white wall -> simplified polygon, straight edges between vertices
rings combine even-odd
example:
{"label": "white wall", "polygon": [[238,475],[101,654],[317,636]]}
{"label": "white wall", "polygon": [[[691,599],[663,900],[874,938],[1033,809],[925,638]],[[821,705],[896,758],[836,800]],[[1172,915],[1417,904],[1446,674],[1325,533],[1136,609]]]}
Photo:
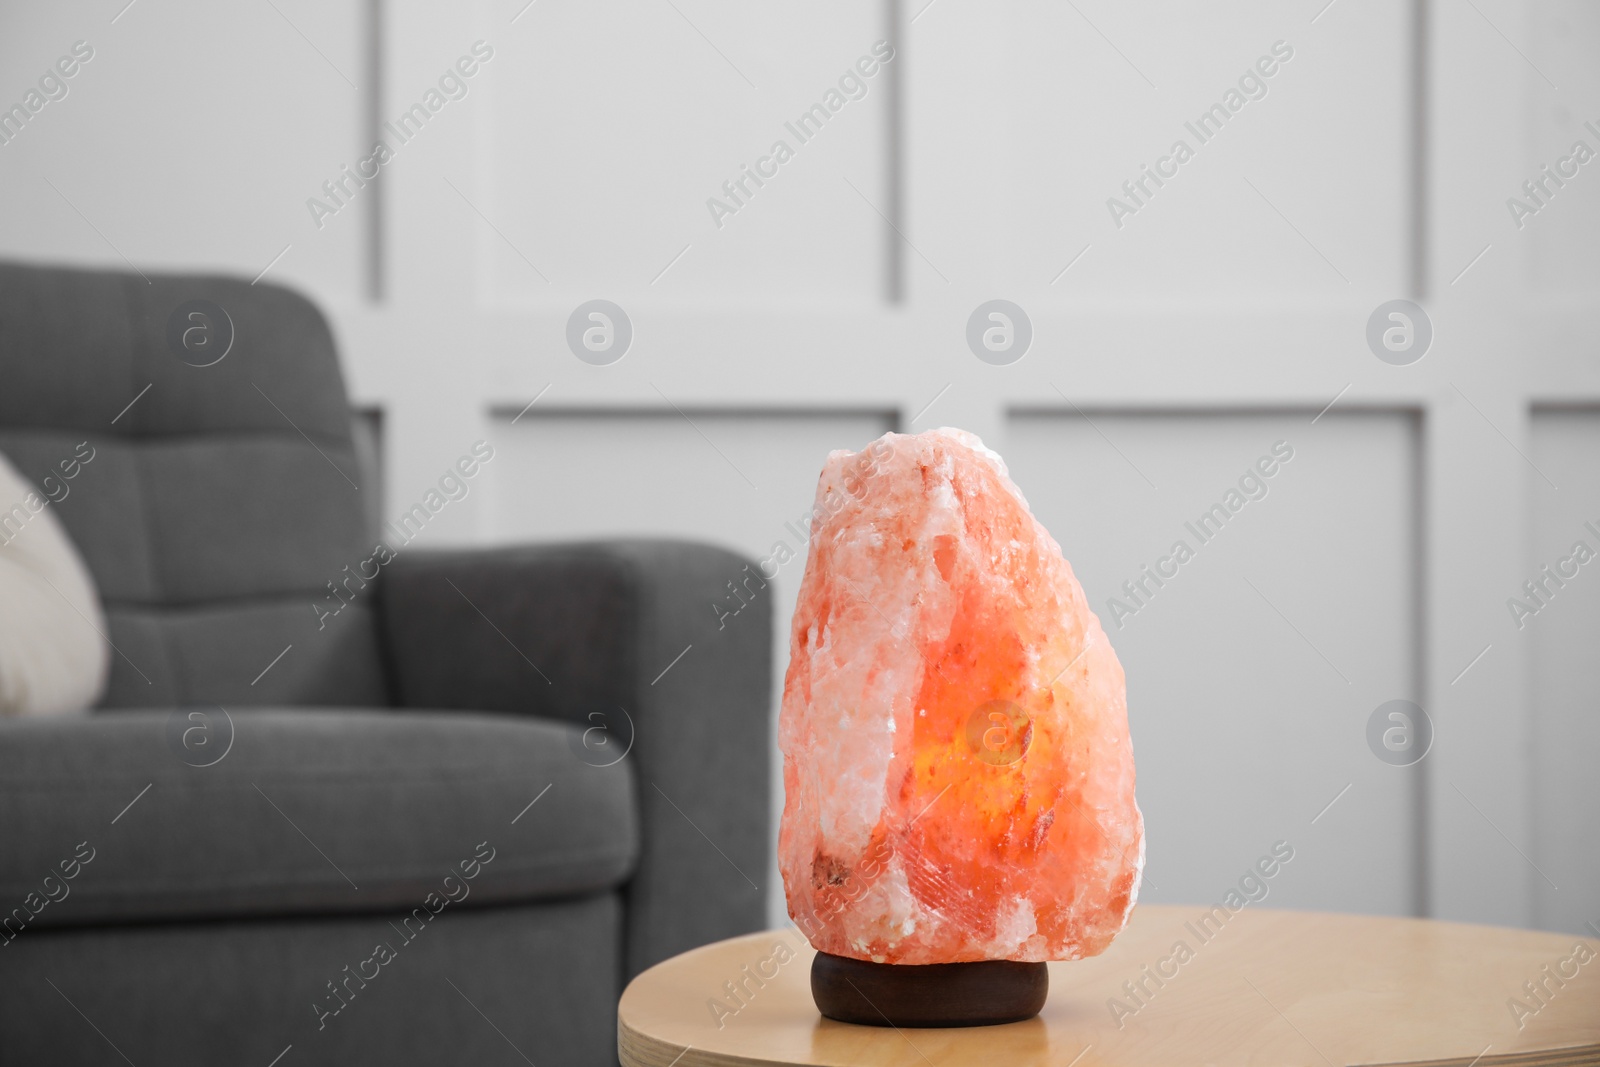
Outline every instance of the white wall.
{"label": "white wall", "polygon": [[[823,455],[886,430],[965,425],[1000,449],[1099,607],[1274,440],[1292,441],[1297,457],[1151,604],[1110,634],[1125,662],[1151,842],[1149,900],[1212,900],[1275,838],[1293,840],[1298,856],[1274,903],[1582,930],[1600,911],[1593,848],[1600,796],[1583,761],[1593,748],[1587,574],[1520,632],[1505,604],[1588,516],[1600,385],[1593,337],[1600,170],[1587,166],[1519,230],[1505,201],[1600,119],[1600,16],[1578,0],[1148,4],[933,1],[758,7],[708,0],[591,5],[274,0],[275,8],[116,0],[89,8],[0,6],[0,103],[14,99],[75,39],[92,41],[97,56],[0,156],[0,182],[11,198],[0,254],[54,260],[261,272],[310,290],[334,317],[356,401],[382,408],[388,504],[408,504],[471,439],[491,435],[503,450],[480,489],[430,529],[440,543],[654,532],[700,537],[760,554],[806,504]],[[480,39],[495,53],[366,190],[318,229],[305,202]],[[895,41],[897,58],[719,228],[705,204],[882,37]],[[1366,716],[1391,697],[1419,701],[1438,727],[1433,751],[1415,768],[1386,767],[1365,748]],[[1437,330],[1427,358],[1406,368],[1380,363],[1363,341],[1373,307],[1405,294],[1422,299]],[[1034,321],[1034,348],[1011,367],[979,363],[963,340],[969,312],[994,296],[1021,303]],[[603,368],[578,361],[563,341],[568,313],[597,296],[623,305],[636,334],[626,358]],[[1280,40],[1294,53],[1206,145],[1184,129]],[[1182,136],[1198,151],[1119,228],[1106,201]],[[783,574],[772,601],[785,620],[799,574]]]}
{"label": "white wall", "polygon": [[[1530,670],[1534,714],[1529,753],[1536,769],[1531,797],[1534,833],[1527,851],[1536,869],[1525,870],[1541,919],[1557,929],[1592,932],[1586,924],[1596,922],[1594,887],[1600,883],[1600,803],[1595,802],[1594,754],[1600,750],[1600,661],[1594,654],[1594,635],[1600,631],[1600,586],[1592,563],[1580,564],[1576,543],[1600,553],[1600,457],[1600,408],[1574,410],[1544,409],[1534,412],[1530,458],[1552,481],[1529,485],[1531,533],[1524,580],[1539,583],[1539,599],[1512,590],[1524,610],[1505,607],[1500,640],[1531,645]],[[1555,578],[1540,571],[1550,566]]]}
{"label": "white wall", "polygon": [[[1423,899],[1418,766],[1398,768],[1374,760],[1363,731],[1371,710],[1388,699],[1418,699],[1417,599],[1412,573],[1419,533],[1415,501],[1418,439],[1412,419],[1394,413],[1340,413],[1338,409],[1312,423],[1316,410],[1245,414],[1025,414],[1013,419],[1008,437],[1014,473],[1037,513],[1062,544],[1125,667],[1142,807],[1147,818],[1149,900],[1214,900],[1275,841],[1288,840],[1297,856],[1271,888],[1280,903],[1322,909],[1407,915]],[[1257,495],[1219,530],[1198,520],[1264,458],[1275,473],[1245,486]],[[1181,540],[1195,555],[1160,586],[1144,575]]]}
{"label": "white wall", "polygon": [[362,4],[287,0],[241,8],[187,0],[137,3],[117,17],[126,1],[78,5],[10,2],[0,8],[0,100],[6,108],[19,101],[76,41],[84,41],[94,54],[67,82],[67,96],[45,105],[14,140],[0,146],[0,169],[8,199],[2,251],[9,256],[161,269],[220,268],[255,276],[288,245],[274,276],[295,280],[330,304],[355,300],[362,295],[361,268],[365,235],[358,225],[309,230],[304,202],[364,137],[360,104],[365,75]]}

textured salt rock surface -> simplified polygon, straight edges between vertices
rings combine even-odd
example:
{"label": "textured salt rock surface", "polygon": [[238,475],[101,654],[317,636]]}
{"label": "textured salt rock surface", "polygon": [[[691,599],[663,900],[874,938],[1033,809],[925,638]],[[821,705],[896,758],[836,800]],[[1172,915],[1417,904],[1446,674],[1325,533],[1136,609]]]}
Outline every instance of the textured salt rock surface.
{"label": "textured salt rock surface", "polygon": [[994,959],[1031,961],[1073,959],[1099,954],[1123,927],[1136,899],[1143,859],[1143,835],[1126,714],[1124,672],[1057,543],[1033,516],[998,455],[964,430],[942,429],[913,436],[888,434],[860,453],[833,452],[820,477],[808,558],[793,624],[780,723],[786,797],[778,847],[789,912],[819,951],[880,962],[919,964]]}

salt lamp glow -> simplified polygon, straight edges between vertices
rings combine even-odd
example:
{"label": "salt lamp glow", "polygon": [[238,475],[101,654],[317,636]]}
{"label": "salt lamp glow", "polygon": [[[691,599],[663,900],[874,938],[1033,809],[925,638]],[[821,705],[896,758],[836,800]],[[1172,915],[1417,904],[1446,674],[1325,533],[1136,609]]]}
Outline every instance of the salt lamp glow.
{"label": "salt lamp glow", "polygon": [[793,623],[780,722],[786,799],[778,840],[789,913],[820,953],[905,975],[922,965],[1014,961],[1068,960],[1099,954],[1122,929],[1135,903],[1143,862],[1143,837],[1120,664],[1057,543],[1034,517],[998,455],[964,430],[942,429],[915,435],[887,434],[860,453],[832,452],[819,479],[808,558]]}

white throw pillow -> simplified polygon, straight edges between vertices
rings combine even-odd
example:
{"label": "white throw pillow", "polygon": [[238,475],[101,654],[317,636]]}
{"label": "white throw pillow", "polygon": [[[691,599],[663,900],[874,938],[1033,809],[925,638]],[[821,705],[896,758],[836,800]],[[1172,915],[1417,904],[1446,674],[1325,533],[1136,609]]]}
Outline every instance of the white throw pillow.
{"label": "white throw pillow", "polygon": [[84,710],[98,701],[104,689],[109,662],[105,620],[96,590],[84,563],[43,495],[0,455],[0,716],[43,715]]}

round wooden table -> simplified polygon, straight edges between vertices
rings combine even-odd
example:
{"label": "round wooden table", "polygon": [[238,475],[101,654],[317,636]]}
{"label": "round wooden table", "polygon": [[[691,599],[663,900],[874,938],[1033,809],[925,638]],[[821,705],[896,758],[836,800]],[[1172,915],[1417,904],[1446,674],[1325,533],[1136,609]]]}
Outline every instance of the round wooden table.
{"label": "round wooden table", "polygon": [[685,953],[649,969],[630,983],[619,1003],[619,1056],[624,1067],[730,1067],[734,1065],[888,1065],[914,1067],[999,1064],[1059,1067],[1218,1065],[1444,1064],[1477,1067],[1600,1064],[1600,939],[1418,920],[1247,909],[1229,916],[1224,909],[1142,905],[1108,952],[1091,960],[1050,964],[1050,996],[1041,1016],[1023,1023],[965,1029],[897,1029],[845,1025],[819,1017],[808,990],[813,951],[794,928],[732,939]]}

